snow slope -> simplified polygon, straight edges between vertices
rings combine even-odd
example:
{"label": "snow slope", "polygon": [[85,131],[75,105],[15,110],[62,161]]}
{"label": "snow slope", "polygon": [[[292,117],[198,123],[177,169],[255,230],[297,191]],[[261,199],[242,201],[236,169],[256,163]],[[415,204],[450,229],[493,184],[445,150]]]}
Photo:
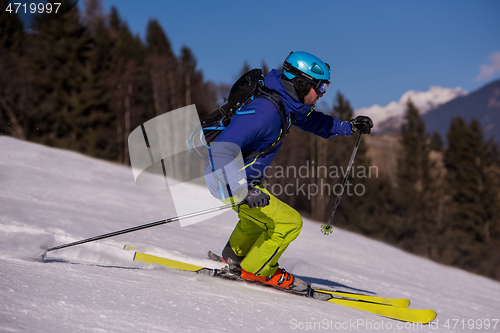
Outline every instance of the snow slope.
{"label": "snow slope", "polygon": [[[69,152],[0,136],[0,332],[286,332],[307,331],[400,332],[430,330],[442,332],[500,332],[500,322],[493,330],[494,320],[500,318],[500,283],[408,254],[379,242],[337,229],[329,236],[321,235],[318,223],[305,220],[303,231],[282,257],[281,266],[312,283],[392,297],[410,298],[412,308],[432,308],[439,313],[434,325],[417,328],[371,314],[333,304],[286,294],[267,288],[139,264],[132,262],[132,252],[121,250],[124,244],[140,245],[172,258],[192,258],[193,263],[203,263],[207,250],[221,251],[236,221],[236,214],[230,211],[208,221],[181,228],[177,222],[108,239],[50,252],[44,262],[40,260],[41,246],[54,246],[174,216],[172,205],[165,191],[144,190],[136,186],[130,169]],[[187,200],[201,200],[194,188]],[[482,324],[482,329],[468,327],[473,318],[473,325]],[[489,319],[489,329],[483,328]]]}

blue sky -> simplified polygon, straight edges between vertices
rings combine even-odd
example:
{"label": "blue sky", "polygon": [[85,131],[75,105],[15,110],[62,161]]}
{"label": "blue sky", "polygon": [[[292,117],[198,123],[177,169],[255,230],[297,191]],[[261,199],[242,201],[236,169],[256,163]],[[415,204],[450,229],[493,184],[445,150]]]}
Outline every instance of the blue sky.
{"label": "blue sky", "polygon": [[452,88],[458,86],[470,92],[500,77],[500,0],[471,0],[365,1],[224,1],[104,0],[104,7],[108,12],[113,4],[134,33],[144,37],[148,20],[155,17],[164,29],[177,55],[184,44],[193,51],[200,69],[208,81],[232,83],[246,61],[253,67],[260,67],[263,60],[271,68],[279,66],[290,51],[309,51],[332,65],[332,83],[324,99],[331,104],[338,89],[348,98],[355,109],[376,104],[385,105],[391,101],[398,100],[403,93],[411,89],[424,91],[433,85]]}

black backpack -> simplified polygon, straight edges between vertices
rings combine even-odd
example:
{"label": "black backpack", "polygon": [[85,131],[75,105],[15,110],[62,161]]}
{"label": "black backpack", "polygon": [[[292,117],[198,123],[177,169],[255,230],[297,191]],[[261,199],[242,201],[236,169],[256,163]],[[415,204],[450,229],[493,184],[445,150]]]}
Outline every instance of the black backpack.
{"label": "black backpack", "polygon": [[197,156],[208,161],[208,152],[210,145],[231,122],[231,118],[241,110],[241,108],[249,103],[255,98],[265,98],[271,101],[278,110],[282,119],[282,130],[279,139],[270,146],[260,151],[242,152],[243,159],[247,159],[254,158],[260,155],[265,155],[273,149],[282,141],[287,133],[286,115],[284,103],[279,95],[269,90],[264,87],[264,76],[261,69],[253,69],[240,77],[233,85],[228,96],[226,104],[220,107],[201,121],[197,127],[192,133],[187,141],[189,152],[193,151]]}

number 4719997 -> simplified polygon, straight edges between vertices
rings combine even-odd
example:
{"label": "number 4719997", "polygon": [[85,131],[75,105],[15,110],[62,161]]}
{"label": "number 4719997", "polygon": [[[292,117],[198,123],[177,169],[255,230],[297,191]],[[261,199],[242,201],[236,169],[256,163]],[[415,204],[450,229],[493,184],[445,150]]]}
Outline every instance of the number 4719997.
{"label": "number 4719997", "polygon": [[61,3],[31,3],[28,5],[25,3],[9,3],[6,9],[7,12],[16,14],[21,13],[25,13],[25,14],[29,13],[33,14],[37,13],[41,14],[46,13],[51,13],[53,12],[58,13],[59,8],[61,5]]}
{"label": "number 4719997", "polygon": [[495,330],[500,319],[467,319],[469,320],[461,319],[447,319],[443,326],[448,329],[455,329],[457,328],[474,330],[485,329],[491,329]]}

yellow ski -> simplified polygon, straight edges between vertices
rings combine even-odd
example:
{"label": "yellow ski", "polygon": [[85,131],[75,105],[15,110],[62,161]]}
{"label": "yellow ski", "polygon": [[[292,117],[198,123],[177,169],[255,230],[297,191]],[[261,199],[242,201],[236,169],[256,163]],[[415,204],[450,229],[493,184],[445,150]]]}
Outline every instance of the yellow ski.
{"label": "yellow ski", "polygon": [[[409,300],[405,299],[394,299],[346,292],[325,290],[309,288],[307,294],[300,294],[300,295],[313,298],[320,300],[369,312],[390,318],[403,321],[427,324],[436,318],[437,314],[434,310],[423,310],[406,308],[409,304]],[[135,252],[134,261],[152,264],[158,264],[169,268],[207,274],[227,278],[220,274],[221,270],[186,263],[143,253]],[[130,246],[127,250],[134,250]]]}
{"label": "yellow ski", "polygon": [[341,291],[334,291],[318,289],[314,288],[316,292],[320,292],[328,294],[340,296],[345,298],[349,298],[354,300],[365,301],[390,305],[400,307],[408,307],[411,302],[407,299],[398,299],[381,297],[361,294],[345,292]]}
{"label": "yellow ski", "polygon": [[134,261],[137,261],[150,264],[157,264],[171,268],[180,270],[196,272],[206,269],[204,267],[190,264],[160,257],[142,253],[138,252],[135,252]]}
{"label": "yellow ski", "polygon": [[409,309],[409,308],[393,306],[385,304],[345,299],[332,298],[326,301],[329,302],[377,314],[383,316],[403,321],[427,324],[436,318],[437,314],[434,310],[429,310]]}

